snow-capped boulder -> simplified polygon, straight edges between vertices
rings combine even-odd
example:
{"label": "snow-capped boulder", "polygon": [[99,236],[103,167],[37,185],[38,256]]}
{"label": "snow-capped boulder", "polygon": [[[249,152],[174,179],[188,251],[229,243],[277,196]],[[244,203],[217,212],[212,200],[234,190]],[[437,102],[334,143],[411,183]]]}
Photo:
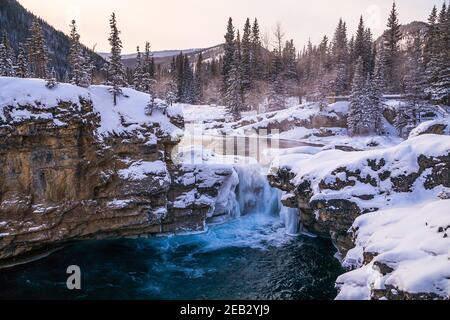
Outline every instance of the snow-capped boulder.
{"label": "snow-capped boulder", "polygon": [[411,131],[409,138],[413,138],[420,135],[427,134],[431,134],[450,135],[450,117],[445,117],[447,118],[443,118],[424,122]]}

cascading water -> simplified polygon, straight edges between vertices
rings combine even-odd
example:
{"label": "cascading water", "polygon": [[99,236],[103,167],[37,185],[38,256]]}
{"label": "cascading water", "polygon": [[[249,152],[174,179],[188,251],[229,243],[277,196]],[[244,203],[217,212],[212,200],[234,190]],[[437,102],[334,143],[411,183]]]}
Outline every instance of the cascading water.
{"label": "cascading water", "polygon": [[279,222],[285,226],[285,234],[292,236],[297,236],[301,234],[301,224],[298,209],[285,207],[281,203],[281,192],[277,189],[272,188],[267,180],[264,168],[256,164],[248,165],[236,166],[235,169],[238,175],[239,181],[234,194],[231,198],[236,202],[230,202],[231,209],[237,212],[233,217],[240,217],[244,215],[253,215],[279,217],[280,220],[275,223]]}

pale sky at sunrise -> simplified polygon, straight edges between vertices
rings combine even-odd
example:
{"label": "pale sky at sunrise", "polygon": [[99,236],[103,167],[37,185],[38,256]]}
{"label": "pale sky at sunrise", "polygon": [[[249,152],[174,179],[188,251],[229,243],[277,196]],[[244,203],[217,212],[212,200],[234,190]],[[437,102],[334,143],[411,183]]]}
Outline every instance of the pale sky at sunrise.
{"label": "pale sky at sunrise", "polygon": [[[22,5],[43,18],[58,29],[68,34],[68,24],[73,18],[77,20],[83,43],[91,47],[96,43],[98,52],[108,52],[109,15],[114,11],[117,15],[125,53],[134,52],[137,45],[143,46],[146,40],[151,42],[153,50],[196,48],[209,47],[223,42],[227,19],[230,15],[241,30],[247,16],[251,18],[257,17],[260,22],[261,30],[272,33],[273,28],[277,22],[281,23],[286,33],[286,37],[293,39],[299,49],[310,39],[316,44],[325,34],[331,36],[340,16],[346,21],[352,34],[355,30],[361,13],[376,36],[380,35],[386,24],[388,14],[392,5],[392,0],[183,0],[34,0],[18,0]],[[417,19],[425,22],[434,5],[441,6],[444,0],[396,0],[401,22],[407,23]]]}

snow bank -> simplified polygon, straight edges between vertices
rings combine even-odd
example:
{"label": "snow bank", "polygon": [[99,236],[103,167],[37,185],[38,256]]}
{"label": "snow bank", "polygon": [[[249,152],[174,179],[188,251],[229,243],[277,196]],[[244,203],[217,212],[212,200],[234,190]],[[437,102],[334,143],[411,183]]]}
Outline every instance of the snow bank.
{"label": "snow bank", "polygon": [[[354,227],[357,231],[356,248],[349,252],[344,263],[351,267],[363,267],[340,276],[337,281],[340,292],[337,299],[369,299],[374,290],[388,291],[383,295],[397,295],[401,292],[418,295],[435,295],[442,298],[450,299],[450,200],[439,200],[417,206],[386,210],[361,216],[355,222]],[[377,256],[369,264],[362,266],[364,252]],[[380,265],[387,266],[387,270],[381,269]]]}
{"label": "snow bank", "polygon": [[[304,154],[293,154],[282,156],[273,163],[272,171],[282,167],[290,170],[295,174],[294,185],[299,185],[304,181],[309,181],[314,195],[311,200],[344,199],[354,202],[362,209],[382,208],[393,205],[398,205],[410,201],[420,201],[436,194],[437,190],[424,190],[423,184],[429,172],[425,171],[417,180],[410,193],[401,193],[393,192],[393,180],[419,171],[418,159],[421,154],[431,158],[450,154],[450,137],[435,135],[423,135],[404,142],[394,147],[356,152],[346,152],[334,149],[321,152],[312,155]],[[389,179],[380,179],[380,173],[389,172]],[[371,200],[362,200],[360,196],[372,196]],[[364,184],[358,180],[356,176],[368,181]],[[341,188],[332,187],[341,183],[345,186]],[[374,168],[368,163],[370,162],[381,168]]]}
{"label": "snow bank", "polygon": [[411,131],[409,138],[411,138],[427,133],[435,133],[429,131],[433,131],[434,128],[439,128],[442,130],[442,134],[449,135],[450,135],[450,117],[446,117],[448,118],[443,118],[424,122]]}
{"label": "snow bank", "polygon": [[[11,123],[37,119],[48,120],[53,120],[55,125],[63,125],[64,123],[58,122],[56,115],[59,110],[52,110],[57,108],[60,102],[71,102],[74,112],[81,113],[81,100],[92,101],[94,112],[100,115],[100,122],[97,133],[101,138],[112,134],[129,133],[144,129],[145,126],[159,125],[161,133],[177,139],[182,133],[161,110],[155,110],[151,116],[146,114],[146,107],[150,99],[150,95],[124,87],[122,96],[118,97],[117,105],[114,106],[112,96],[107,86],[92,86],[88,88],[83,88],[68,84],[59,84],[53,89],[45,88],[45,81],[38,79],[24,79],[0,77],[0,122]],[[179,106],[168,107],[167,114],[173,116],[179,115],[183,112]]]}

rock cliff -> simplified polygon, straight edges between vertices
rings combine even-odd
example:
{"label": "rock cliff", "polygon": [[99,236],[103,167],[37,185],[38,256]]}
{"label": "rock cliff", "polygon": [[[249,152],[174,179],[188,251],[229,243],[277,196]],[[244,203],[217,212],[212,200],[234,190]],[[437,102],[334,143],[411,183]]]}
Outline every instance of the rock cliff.
{"label": "rock cliff", "polygon": [[[203,168],[199,166],[182,166],[172,161],[172,153],[182,135],[183,119],[180,111],[175,107],[156,109],[150,114],[146,108],[149,96],[126,88],[115,107],[106,86],[96,86],[86,89],[60,83],[54,90],[45,89],[45,83],[41,80],[0,78],[0,261],[10,263],[21,257],[79,240],[142,236],[204,230],[206,219],[214,214],[221,189],[236,173],[229,167]],[[208,183],[198,187],[204,176],[208,175]],[[195,182],[181,184],[179,180]]]}

